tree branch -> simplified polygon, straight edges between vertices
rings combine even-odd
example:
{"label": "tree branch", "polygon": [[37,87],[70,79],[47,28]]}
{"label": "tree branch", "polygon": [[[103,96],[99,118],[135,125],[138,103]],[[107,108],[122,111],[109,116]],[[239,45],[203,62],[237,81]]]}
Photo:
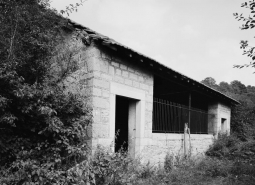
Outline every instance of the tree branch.
{"label": "tree branch", "polygon": [[18,15],[17,11],[17,7],[15,7],[16,16],[15,27],[13,34],[12,38],[11,36],[11,41],[10,46],[8,58],[9,60],[11,57],[13,52],[12,52],[13,50],[13,46],[16,33],[18,25],[18,17],[17,13]]}

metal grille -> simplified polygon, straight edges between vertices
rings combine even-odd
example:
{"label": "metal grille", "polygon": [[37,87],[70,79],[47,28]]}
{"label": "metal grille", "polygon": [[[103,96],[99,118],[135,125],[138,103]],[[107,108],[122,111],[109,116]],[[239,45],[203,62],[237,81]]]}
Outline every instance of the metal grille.
{"label": "metal grille", "polygon": [[[184,129],[184,124],[187,123],[189,124],[190,132],[193,134],[207,134],[208,132],[208,122],[209,116],[213,116],[202,110],[196,109],[189,109],[189,107],[179,104],[156,98],[154,98],[153,105],[153,127],[152,129],[154,133],[183,133]],[[190,124],[189,121],[189,113],[190,115]]]}

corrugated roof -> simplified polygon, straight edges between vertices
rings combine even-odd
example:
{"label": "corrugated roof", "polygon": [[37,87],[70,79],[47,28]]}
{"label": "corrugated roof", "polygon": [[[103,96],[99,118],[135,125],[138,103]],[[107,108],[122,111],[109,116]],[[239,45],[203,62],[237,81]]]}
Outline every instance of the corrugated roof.
{"label": "corrugated roof", "polygon": [[108,37],[94,31],[89,28],[75,22],[69,19],[68,22],[68,23],[72,25],[69,25],[77,29],[86,31],[87,34],[88,32],[89,37],[93,38],[95,40],[100,40],[104,43],[112,46],[116,46],[126,50],[131,53],[135,53],[137,55],[141,56],[141,58],[146,59],[152,61],[162,67],[183,77],[184,78],[185,78],[199,84],[200,85],[206,88],[211,91],[215,92],[231,101],[232,103],[236,104],[240,104],[238,101],[228,96],[223,93],[208,86],[185,75],[169,67],[162,64],[154,59],[149,57],[130,48]]}

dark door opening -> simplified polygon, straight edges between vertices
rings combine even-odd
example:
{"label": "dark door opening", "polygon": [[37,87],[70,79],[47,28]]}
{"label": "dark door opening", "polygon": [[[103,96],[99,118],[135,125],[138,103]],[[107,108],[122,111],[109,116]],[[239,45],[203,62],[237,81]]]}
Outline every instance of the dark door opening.
{"label": "dark door opening", "polygon": [[125,97],[120,96],[116,96],[116,101],[115,120],[115,135],[116,133],[115,140],[115,152],[119,151],[121,148],[125,151],[129,150],[128,149],[128,124],[129,106],[129,99]]}

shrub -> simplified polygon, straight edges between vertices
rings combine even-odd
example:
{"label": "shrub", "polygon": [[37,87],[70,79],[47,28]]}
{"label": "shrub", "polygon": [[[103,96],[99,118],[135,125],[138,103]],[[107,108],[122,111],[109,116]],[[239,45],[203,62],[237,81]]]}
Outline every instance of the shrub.
{"label": "shrub", "polygon": [[174,157],[175,158],[173,154],[171,154],[168,152],[165,157],[164,164],[164,168],[167,172],[171,171],[174,167],[174,159],[175,161]]}
{"label": "shrub", "polygon": [[119,152],[113,153],[110,151],[104,148],[100,147],[98,147],[93,158],[92,159],[91,163],[93,172],[95,175],[96,184],[111,184],[115,185],[128,183],[132,182],[134,177],[137,175],[136,172],[138,168],[138,162],[132,159],[128,154],[128,153],[121,150]]}
{"label": "shrub", "polygon": [[235,150],[238,146],[240,142],[240,141],[235,135],[231,135],[229,136],[226,134],[219,134],[218,137],[218,139],[214,140],[214,142],[209,148],[206,152],[207,157],[208,156],[217,157],[221,158],[230,153],[228,152]]}

